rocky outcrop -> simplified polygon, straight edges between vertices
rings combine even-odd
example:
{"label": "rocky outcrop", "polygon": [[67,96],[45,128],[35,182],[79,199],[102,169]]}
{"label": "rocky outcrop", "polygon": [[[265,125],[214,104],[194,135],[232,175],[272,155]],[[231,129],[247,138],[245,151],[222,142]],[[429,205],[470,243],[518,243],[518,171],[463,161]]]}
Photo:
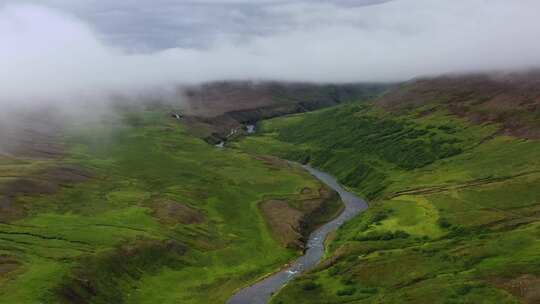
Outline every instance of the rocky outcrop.
{"label": "rocky outcrop", "polygon": [[305,243],[311,233],[322,224],[330,220],[339,214],[343,206],[336,192],[324,186],[317,191],[310,189],[303,189],[297,199],[272,199],[261,202],[259,205],[261,212],[271,230],[274,237],[284,247],[300,250],[305,249]]}

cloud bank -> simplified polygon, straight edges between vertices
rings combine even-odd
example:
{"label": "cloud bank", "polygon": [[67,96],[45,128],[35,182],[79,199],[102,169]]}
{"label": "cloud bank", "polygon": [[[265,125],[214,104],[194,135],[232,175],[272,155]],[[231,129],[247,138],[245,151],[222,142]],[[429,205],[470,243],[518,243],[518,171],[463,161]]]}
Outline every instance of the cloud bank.
{"label": "cloud bank", "polygon": [[[248,40],[253,37],[286,32],[295,27],[294,21],[284,15],[272,12],[274,7],[292,3],[299,3],[299,0],[154,0],[150,1],[130,0],[111,1],[107,0],[39,0],[40,4],[73,14],[95,27],[101,38],[108,43],[128,50],[132,52],[148,52],[170,48],[183,47],[202,48],[211,46],[214,40],[222,37],[239,42]],[[389,1],[390,0],[308,0],[309,5],[317,5],[324,3],[339,7],[356,7]],[[37,3],[37,0],[0,0],[0,4],[5,3]]]}
{"label": "cloud bank", "polygon": [[[397,0],[375,5],[350,5],[350,1],[262,1],[257,11],[269,17],[264,25],[271,29],[238,36],[234,27],[218,35],[202,46],[181,46],[141,53],[130,51],[101,39],[105,35],[92,24],[71,13],[64,11],[57,5],[53,8],[28,4],[23,5],[7,4],[0,7],[0,106],[4,108],[14,104],[33,104],[50,100],[72,102],[76,98],[92,98],[104,92],[135,92],[147,89],[226,79],[257,79],[322,82],[397,81],[420,76],[456,72],[529,68],[540,66],[540,21],[537,17],[540,5],[537,0],[508,1],[504,0]],[[210,5],[219,5],[225,10],[231,10],[224,20],[231,17],[242,1],[200,1]],[[205,20],[192,20],[194,29]],[[176,18],[189,18],[187,14]],[[195,32],[191,39],[198,39]]]}

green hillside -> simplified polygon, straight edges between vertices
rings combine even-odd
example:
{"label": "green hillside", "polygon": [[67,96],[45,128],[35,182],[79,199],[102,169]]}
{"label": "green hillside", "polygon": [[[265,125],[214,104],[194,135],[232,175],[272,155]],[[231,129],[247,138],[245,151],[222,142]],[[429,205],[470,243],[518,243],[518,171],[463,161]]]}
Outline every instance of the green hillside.
{"label": "green hillside", "polygon": [[370,209],[341,228],[328,242],[327,258],[319,267],[288,284],[274,299],[272,303],[512,303],[540,301],[540,197],[540,141],[502,135],[497,123],[472,123],[449,112],[446,104],[428,103],[396,112],[390,112],[376,105],[346,105],[311,113],[273,119],[262,123],[259,135],[245,139],[237,144],[239,148],[259,154],[270,154],[309,163],[333,174],[347,187],[369,200]]}
{"label": "green hillside", "polygon": [[[321,184],[302,170],[281,162],[256,159],[240,151],[221,150],[189,135],[182,124],[168,116],[166,111],[147,109],[108,118],[99,123],[71,125],[64,137],[65,157],[48,159],[15,158],[4,156],[0,159],[1,214],[0,234],[0,303],[222,303],[237,289],[268,273],[276,270],[300,253],[297,249],[284,248],[271,234],[258,209],[258,203],[274,198],[297,205],[304,199],[317,199]],[[332,199],[332,211],[339,207]],[[318,219],[324,221],[324,213]]]}

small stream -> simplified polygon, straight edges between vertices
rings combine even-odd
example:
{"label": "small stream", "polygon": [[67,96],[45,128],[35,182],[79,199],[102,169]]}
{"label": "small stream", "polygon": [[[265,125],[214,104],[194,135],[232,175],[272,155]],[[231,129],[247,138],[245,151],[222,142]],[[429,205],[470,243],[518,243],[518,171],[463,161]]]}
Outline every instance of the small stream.
{"label": "small stream", "polygon": [[301,273],[313,267],[320,262],[324,253],[324,241],[329,233],[335,230],[345,222],[369,207],[366,202],[352,193],[347,191],[341,187],[335,178],[328,174],[320,171],[304,164],[303,168],[305,169],[315,177],[336,191],[340,196],[345,206],[344,210],[338,217],[322,226],[310,235],[307,244],[307,249],[304,255],[300,257],[286,268],[250,286],[240,290],[227,301],[227,304],[267,304],[273,293],[277,292],[289,281]]}

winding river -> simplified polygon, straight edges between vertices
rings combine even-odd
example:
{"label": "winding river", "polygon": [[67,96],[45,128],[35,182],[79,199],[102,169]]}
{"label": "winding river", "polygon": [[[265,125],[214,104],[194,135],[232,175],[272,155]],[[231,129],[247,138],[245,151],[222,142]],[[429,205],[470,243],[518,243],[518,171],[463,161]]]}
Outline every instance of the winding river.
{"label": "winding river", "polygon": [[338,217],[322,226],[310,235],[307,244],[307,249],[304,255],[300,257],[286,268],[250,286],[240,290],[227,301],[227,304],[267,304],[273,294],[281,288],[289,281],[301,273],[313,267],[322,259],[324,252],[324,241],[328,234],[336,229],[348,220],[363,211],[368,207],[366,202],[350,192],[341,187],[335,178],[330,175],[306,165],[302,166],[315,177],[336,191],[340,196],[345,206],[344,210]]}

